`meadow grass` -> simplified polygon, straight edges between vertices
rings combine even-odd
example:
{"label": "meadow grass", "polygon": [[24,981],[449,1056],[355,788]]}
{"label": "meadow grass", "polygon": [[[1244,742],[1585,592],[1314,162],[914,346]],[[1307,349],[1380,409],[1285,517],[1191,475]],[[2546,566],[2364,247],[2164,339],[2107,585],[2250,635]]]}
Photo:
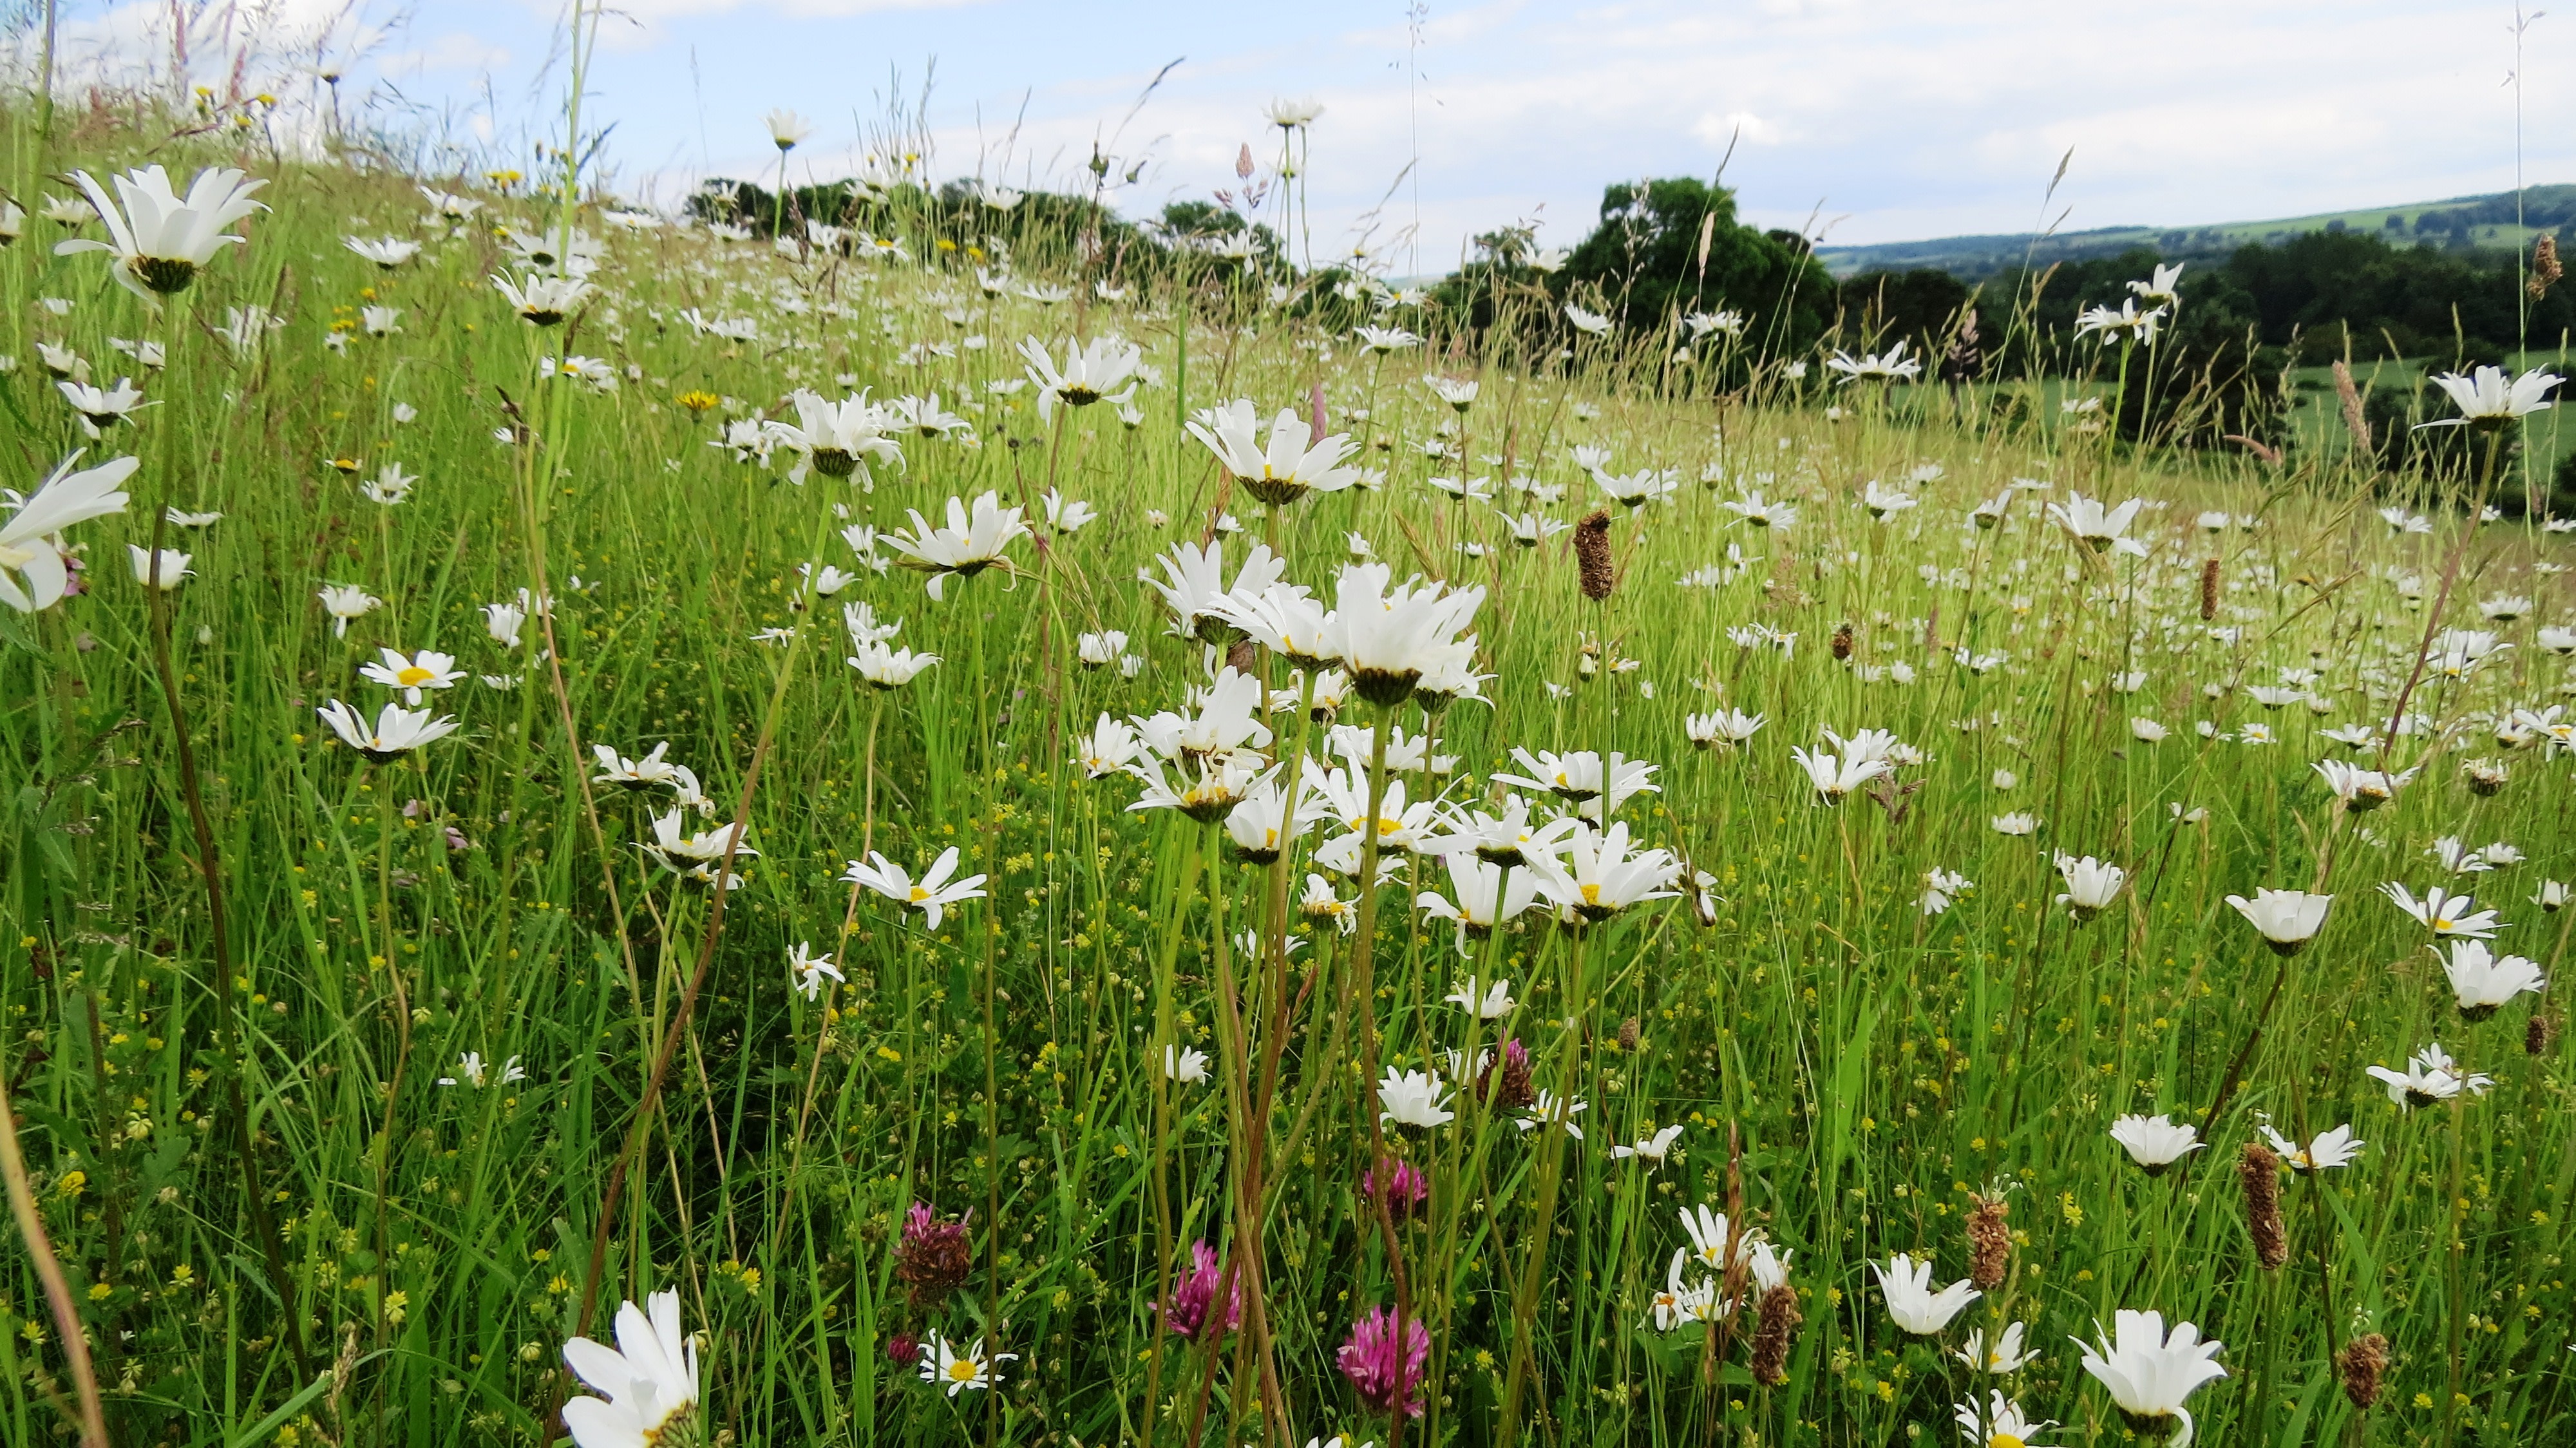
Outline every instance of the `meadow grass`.
{"label": "meadow grass", "polygon": [[[73,449],[141,457],[126,511],[75,528],[85,588],[47,611],[6,614],[5,1077],[33,1204],[74,1299],[113,1442],[509,1444],[559,1437],[565,1341],[668,1289],[704,1353],[698,1405],[665,1441],[808,1443],[1914,1443],[1955,1434],[1954,1405],[2003,1389],[2059,1443],[2122,1442],[2133,1431],[2068,1340],[2135,1308],[2198,1324],[2229,1371],[2189,1402],[2204,1443],[2554,1443],[2571,1434],[2566,1208],[2576,1172],[2559,967],[2571,915],[2528,902],[2569,869],[2560,543],[2531,525],[2468,526],[2477,479],[2376,480],[2345,463],[2136,453],[2056,407],[2006,414],[1931,386],[1831,385],[1739,344],[1755,382],[1719,397],[1655,344],[1526,357],[1401,301],[1362,304],[1431,341],[1383,358],[1296,318],[1218,258],[1191,257],[1107,303],[1095,270],[980,287],[1021,239],[1002,210],[882,256],[578,216],[604,249],[588,299],[559,326],[523,325],[487,278],[511,269],[495,224],[545,236],[560,200],[484,189],[470,220],[434,218],[407,177],[243,150],[271,209],[187,291],[148,305],[40,218],[0,258],[1,393],[24,492]],[[1514,749],[1617,751],[1657,771],[1617,812],[1675,892],[1573,930],[1543,907],[1464,947],[1414,896],[1454,893],[1438,859],[1409,859],[1365,907],[1350,872],[1310,863],[1346,826],[1296,831],[1279,866],[1239,864],[1220,826],[1136,805],[1141,781],[1078,762],[1097,720],[1189,710],[1217,659],[1138,579],[1176,544],[1224,538],[1228,583],[1258,540],[1329,601],[1356,534],[1402,575],[1488,590],[1470,625],[1481,698],[1340,711],[1367,827],[1390,777],[1457,810],[1498,800]],[[939,397],[969,425],[842,480],[718,444],[793,389]],[[1263,509],[1180,421],[1238,396],[1351,435],[1382,482]],[[0,1438],[68,1442],[80,1386],[21,1236],[0,1271]],[[2464,1022],[2424,929],[2380,890],[2471,889],[2551,985]],[[943,590],[842,536],[993,491],[1037,530]],[[1708,1281],[1678,1215],[1723,1210],[1720,1297],[1745,1298],[1751,1237],[1780,1252],[1803,1325],[1757,1383],[1754,1306],[1661,1326],[1655,1294]],[[316,717],[398,697],[359,672],[385,648],[450,652],[460,677],[424,700],[459,732],[372,764]],[[47,139],[11,116],[9,191],[216,149],[92,117]],[[1145,349],[1132,427],[1109,401],[1037,414],[1017,344],[1117,334]],[[2346,1122],[2367,1145],[2350,1166],[2282,1178],[2287,1257],[2267,1268],[2239,1163],[2264,1121],[2300,1142]],[[1336,1360],[1358,1318],[1397,1304],[1431,1343],[1420,1418],[1371,1409]],[[1568,534],[1516,547],[1495,509],[1431,491],[1429,475],[1491,477],[1500,505],[1568,523],[1604,504],[1614,589],[1588,598]],[[1941,1333],[1900,1331],[1871,1269],[1904,1252],[1988,1287]],[[37,359],[40,341],[139,379],[152,405],[91,441]],[[1255,1286],[1235,1332],[1166,1333],[1162,1303],[1198,1241]],[[1518,1042],[1581,1139],[1462,1088],[1446,1055]],[[984,893],[928,918],[841,876],[875,850],[916,874],[951,846]],[[2277,956],[2225,900],[2267,886],[2336,897],[2312,947]],[[2438,1041],[2493,1089],[2411,1109],[2365,1074]],[[1888,729],[1888,779],[1828,804],[1789,751]],[[939,662],[899,688],[863,684],[841,610],[858,601]],[[721,838],[740,811],[739,887],[720,895],[653,854],[655,818]],[[2125,1112],[2197,1125],[2208,1148],[2149,1176],[2107,1134]],[[1436,1070],[1455,1120],[1426,1132],[1378,1124],[1377,1076]],[[2422,773],[2374,813],[2347,812],[2310,766],[2323,757]],[[2045,509],[2137,497],[2139,556],[2085,546]],[[1012,1352],[998,1390],[923,1382],[909,1344]],[[597,778],[596,745],[632,760],[665,743],[708,802]],[[2090,919],[2060,905],[2055,850],[2122,866],[2125,886]],[[1666,500],[1609,503],[1573,448],[1679,474]],[[2347,1397],[2334,1358],[2369,1333],[2390,1353],[2375,1407]],[[1362,1173],[1400,1157],[1428,1178],[1418,1215],[1360,1194]],[[187,550],[193,575],[156,605],[123,550]],[[2036,1360],[1988,1375],[1954,1354],[2018,1321]],[[944,1270],[905,1246],[914,1203],[965,1229]],[[1330,735],[1290,701],[1264,758],[1323,758]],[[1728,707],[1765,718],[1740,746],[1694,748],[1686,717]],[[1444,999],[1471,974],[1516,998],[1490,1021]],[[1453,766],[1369,768],[1390,727]],[[315,594],[336,583],[382,600],[339,632]],[[392,269],[353,256],[343,234],[423,241]],[[1755,490],[1800,512],[1766,530],[1725,505]],[[1137,665],[1085,666],[1081,637],[1114,629]],[[487,628],[486,605],[535,602],[513,648]],[[1362,931],[1296,908],[1311,872]],[[1099,511],[1078,531],[1047,523],[1047,488]],[[1254,648],[1237,661],[1302,698],[1286,661]],[[1879,522],[1858,501],[1870,481],[1917,500]],[[1426,371],[1482,384],[1464,411],[1430,393]],[[397,504],[362,493],[392,463],[419,477]],[[788,957],[799,944],[836,963],[806,994]],[[734,341],[693,331],[682,309],[753,324]],[[1208,1054],[1204,1083],[1161,1069],[1174,1048]],[[2501,790],[2473,791],[2470,759],[2504,762]],[[1927,870],[1971,881],[1928,910]],[[1675,1126],[1663,1157],[1611,1153]],[[828,599],[804,563],[856,576]]]}

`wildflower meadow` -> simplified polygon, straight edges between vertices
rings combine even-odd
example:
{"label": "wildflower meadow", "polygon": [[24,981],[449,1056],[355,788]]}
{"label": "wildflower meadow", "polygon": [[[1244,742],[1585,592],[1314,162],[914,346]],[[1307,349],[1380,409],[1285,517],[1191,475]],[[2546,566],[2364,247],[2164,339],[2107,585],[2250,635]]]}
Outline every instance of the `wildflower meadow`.
{"label": "wildflower meadow", "polygon": [[2576,1441],[2566,907],[2576,870],[2576,549],[2533,477],[2556,443],[2556,352],[2451,373],[2408,461],[2197,423],[2215,394],[2159,346],[2193,306],[2168,268],[2062,318],[1989,294],[1932,356],[1857,322],[1794,335],[1780,299],[1710,285],[1714,211],[1647,309],[1518,249],[1442,288],[1311,253],[1294,222],[1312,105],[1270,107],[1258,226],[1113,229],[1085,198],[940,179],[900,133],[836,189],[784,184],[805,123],[769,117],[781,172],[648,210],[600,180],[578,98],[596,34],[578,6],[560,141],[516,172],[425,175],[346,135],[282,143],[261,97],[0,109],[0,411],[14,444],[0,528],[0,1161],[13,1221],[0,1262],[0,1441],[101,1445],[1376,1445],[2541,1445]]}

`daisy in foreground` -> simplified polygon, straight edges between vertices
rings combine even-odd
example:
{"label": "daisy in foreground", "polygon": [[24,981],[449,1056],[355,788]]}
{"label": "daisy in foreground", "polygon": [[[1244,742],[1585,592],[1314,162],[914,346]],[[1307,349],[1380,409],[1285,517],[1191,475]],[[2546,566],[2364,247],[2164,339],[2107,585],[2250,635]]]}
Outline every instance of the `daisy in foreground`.
{"label": "daisy in foreground", "polygon": [[2117,1310],[2112,1334],[2103,1336],[2097,1322],[2097,1345],[2073,1339],[2082,1351],[2082,1368],[2108,1390],[2129,1427],[2143,1438],[2161,1437],[2173,1427],[2170,1420],[2179,1419],[2180,1431],[2169,1442],[2169,1448],[2189,1448],[2195,1424],[2184,1402],[2200,1385],[2228,1374],[2215,1360],[2224,1345],[2215,1339],[2203,1341],[2194,1323],[2178,1323],[2168,1335],[2158,1311]]}
{"label": "daisy in foreground", "polygon": [[902,904],[923,911],[927,929],[938,930],[948,905],[983,897],[986,875],[978,874],[951,881],[960,858],[957,846],[946,849],[917,881],[881,852],[872,851],[868,862],[852,861],[840,879],[864,886]]}
{"label": "daisy in foreground", "polygon": [[920,1345],[920,1375],[923,1381],[945,1385],[946,1394],[952,1399],[966,1389],[990,1390],[1002,1381],[1001,1362],[1016,1361],[1018,1354],[998,1353],[987,1356],[980,1338],[962,1351],[949,1339],[934,1332],[930,1340]]}
{"label": "daisy in foreground", "polygon": [[564,1345],[565,1362],[583,1382],[605,1397],[573,1397],[562,1409],[563,1423],[578,1448],[648,1448],[694,1414],[700,1396],[698,1351],[681,1325],[678,1292],[674,1290],[650,1295],[647,1314],[630,1301],[622,1304],[616,1319],[617,1350],[579,1336]]}
{"label": "daisy in foreground", "polygon": [[225,234],[224,228],[266,207],[250,198],[266,182],[246,180],[239,169],[201,169],[184,198],[174,192],[165,169],[156,165],[112,177],[119,198],[112,202],[100,183],[83,170],[73,176],[107,227],[113,240],[73,239],[56,244],[57,255],[103,250],[114,256],[114,279],[140,297],[185,291],[197,273],[225,244],[244,244],[245,238]]}

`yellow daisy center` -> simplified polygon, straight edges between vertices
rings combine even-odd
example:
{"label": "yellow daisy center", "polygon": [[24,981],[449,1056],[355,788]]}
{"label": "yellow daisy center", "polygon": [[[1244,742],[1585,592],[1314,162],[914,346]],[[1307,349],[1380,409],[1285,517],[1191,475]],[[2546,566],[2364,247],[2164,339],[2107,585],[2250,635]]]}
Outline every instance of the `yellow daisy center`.
{"label": "yellow daisy center", "polygon": [[415,664],[406,666],[396,673],[396,681],[399,686],[407,688],[423,686],[438,677],[433,671]]}
{"label": "yellow daisy center", "polygon": [[961,1382],[972,1381],[978,1374],[978,1365],[971,1359],[961,1358],[952,1361],[948,1369],[948,1374],[951,1379]]}
{"label": "yellow daisy center", "polygon": [[2025,1448],[2024,1439],[2011,1433],[1997,1432],[1989,1436],[1987,1448]]}
{"label": "yellow daisy center", "polygon": [[921,885],[916,884],[910,887],[909,898],[910,903],[919,904],[930,898],[930,892]]}
{"label": "yellow daisy center", "polygon": [[1580,888],[1586,904],[1591,905],[1598,905],[1600,901],[1600,885],[1596,883],[1585,883]]}

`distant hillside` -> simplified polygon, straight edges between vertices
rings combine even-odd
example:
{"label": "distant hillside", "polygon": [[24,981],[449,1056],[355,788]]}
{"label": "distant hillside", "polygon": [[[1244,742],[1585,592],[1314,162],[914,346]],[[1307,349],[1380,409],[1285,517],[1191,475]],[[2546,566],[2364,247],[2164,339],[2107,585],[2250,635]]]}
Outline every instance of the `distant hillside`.
{"label": "distant hillside", "polygon": [[1917,241],[1817,248],[1817,254],[1837,278],[1865,272],[1933,268],[1974,280],[2017,265],[2028,255],[2041,263],[2111,257],[2138,247],[2152,248],[2169,260],[2218,257],[2248,243],[2275,243],[2317,231],[2365,231],[2398,243],[2415,242],[2462,250],[2510,250],[2542,233],[2558,233],[2563,243],[2576,242],[2576,184],[2528,187],[2521,195],[2524,226],[2515,228],[2515,193],[2508,192],[2288,218],[2185,228],[2117,226],[2036,237],[2028,233],[1960,236]]}

